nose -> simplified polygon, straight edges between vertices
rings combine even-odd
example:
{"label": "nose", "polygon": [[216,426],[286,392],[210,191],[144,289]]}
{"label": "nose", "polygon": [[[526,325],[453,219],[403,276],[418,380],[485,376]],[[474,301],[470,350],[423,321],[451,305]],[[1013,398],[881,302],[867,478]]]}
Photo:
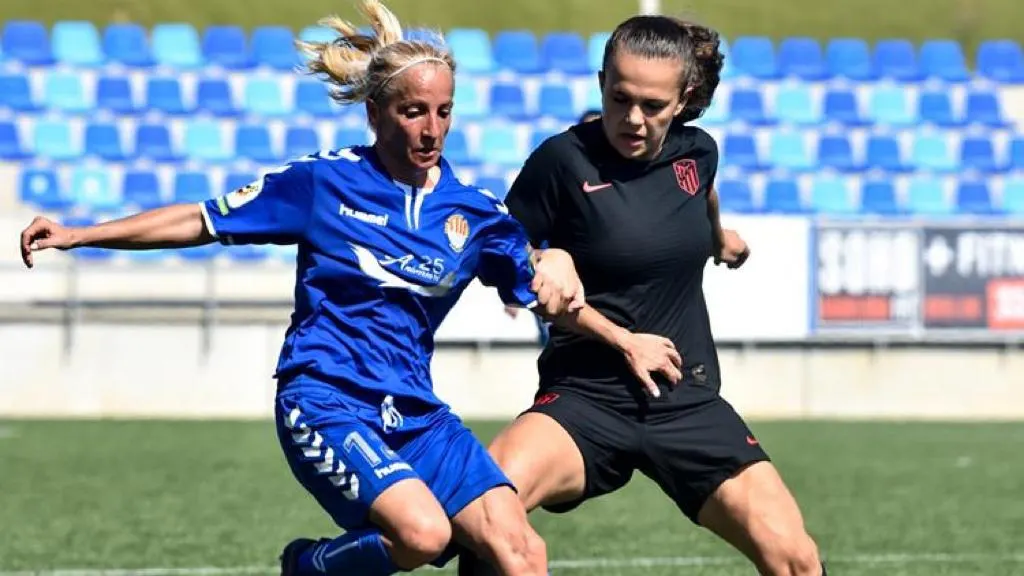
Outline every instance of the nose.
{"label": "nose", "polygon": [[440,133],[441,128],[440,125],[440,118],[435,114],[432,113],[427,116],[427,120],[423,125],[421,136],[424,140],[433,140],[437,138]]}
{"label": "nose", "polygon": [[628,111],[626,115],[626,121],[630,126],[634,126],[638,127],[643,124],[643,113],[639,106],[631,106]]}

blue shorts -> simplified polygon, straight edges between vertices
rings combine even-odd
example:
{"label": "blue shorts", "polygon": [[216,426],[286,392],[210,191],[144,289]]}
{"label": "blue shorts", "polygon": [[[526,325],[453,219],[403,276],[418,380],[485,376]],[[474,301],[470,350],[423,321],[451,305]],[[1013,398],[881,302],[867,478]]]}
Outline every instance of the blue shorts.
{"label": "blue shorts", "polygon": [[369,527],[368,515],[371,505],[387,488],[404,479],[418,478],[428,486],[450,518],[491,489],[512,484],[469,429],[446,408],[438,410],[430,428],[404,433],[401,428],[402,417],[383,399],[379,415],[353,403],[341,390],[327,384],[304,382],[284,386],[278,394],[275,407],[278,437],[293,474],[341,528],[347,531]]}

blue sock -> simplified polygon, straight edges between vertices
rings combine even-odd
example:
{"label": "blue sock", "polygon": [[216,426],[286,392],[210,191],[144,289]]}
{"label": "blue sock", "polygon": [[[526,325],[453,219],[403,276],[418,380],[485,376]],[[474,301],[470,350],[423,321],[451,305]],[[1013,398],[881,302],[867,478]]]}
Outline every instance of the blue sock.
{"label": "blue sock", "polygon": [[312,546],[300,556],[297,566],[299,575],[318,576],[336,574],[355,574],[369,576],[389,576],[399,571],[385,548],[380,532],[376,530],[361,530],[347,533],[332,540],[323,540]]}

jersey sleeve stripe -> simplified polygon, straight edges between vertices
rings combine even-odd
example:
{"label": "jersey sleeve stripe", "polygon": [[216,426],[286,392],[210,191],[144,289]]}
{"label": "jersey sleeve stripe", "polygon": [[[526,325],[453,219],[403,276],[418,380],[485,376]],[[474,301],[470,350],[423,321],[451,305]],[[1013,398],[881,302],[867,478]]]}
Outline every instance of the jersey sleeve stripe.
{"label": "jersey sleeve stripe", "polygon": [[209,234],[215,238],[218,238],[218,234],[215,228],[207,210],[206,202],[200,202],[199,205],[204,223],[206,229]]}

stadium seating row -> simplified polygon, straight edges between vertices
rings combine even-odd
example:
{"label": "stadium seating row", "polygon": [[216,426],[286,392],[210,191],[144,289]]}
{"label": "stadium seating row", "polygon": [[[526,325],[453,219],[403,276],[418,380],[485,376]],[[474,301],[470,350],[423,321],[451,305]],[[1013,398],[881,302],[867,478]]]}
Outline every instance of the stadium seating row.
{"label": "stadium seating row", "polygon": [[[3,26],[1,47],[5,59],[32,66],[43,66],[58,63],[79,66],[95,66],[111,63],[142,67],[156,65],[187,69],[212,65],[229,69],[245,69],[260,65],[281,70],[293,68],[300,60],[293,45],[294,31],[282,26],[257,27],[250,35],[238,26],[211,26],[201,31],[185,23],[161,23],[148,30],[137,24],[111,24],[102,31],[89,22],[58,21],[50,32],[40,21],[9,21]],[[824,46],[814,38],[790,37],[776,43],[765,37],[738,37],[724,47],[729,54],[725,77],[738,75],[766,79],[794,77],[812,81],[839,76],[863,81],[887,77],[908,83],[936,77],[951,82],[965,81],[972,75],[959,42],[936,38],[917,46],[905,39],[882,40],[871,46],[863,40],[854,38],[833,39]],[[598,69],[608,33],[597,33],[586,38],[574,32],[549,33],[540,38],[527,30],[505,30],[491,36],[481,29],[456,28],[444,35],[464,70],[475,72],[506,70],[528,74],[556,71],[572,74],[592,72]],[[974,66],[976,75],[1002,82],[1024,82],[1024,55],[1019,44],[1011,40],[990,40],[981,43]],[[325,29],[313,26],[302,29],[297,36],[307,40],[320,40],[332,37]],[[410,37],[427,38],[422,30],[410,30]]]}
{"label": "stadium seating row", "polygon": [[[724,175],[718,183],[722,209],[729,212],[765,212],[799,214],[850,215],[854,214],[944,216],[957,213],[978,215],[1007,214],[1024,215],[1024,176],[985,180],[921,174],[894,178],[851,178],[836,174],[821,173],[801,178],[778,176],[736,178]],[[77,215],[113,214],[158,206],[172,201],[185,202],[201,201],[244,185],[254,180],[259,171],[218,171],[219,176],[213,176],[210,170],[192,169],[166,172],[139,168],[115,172],[101,167],[76,166],[63,168],[26,168],[20,172],[20,201],[39,209]],[[463,170],[460,177],[504,196],[509,179],[505,176]]]}

